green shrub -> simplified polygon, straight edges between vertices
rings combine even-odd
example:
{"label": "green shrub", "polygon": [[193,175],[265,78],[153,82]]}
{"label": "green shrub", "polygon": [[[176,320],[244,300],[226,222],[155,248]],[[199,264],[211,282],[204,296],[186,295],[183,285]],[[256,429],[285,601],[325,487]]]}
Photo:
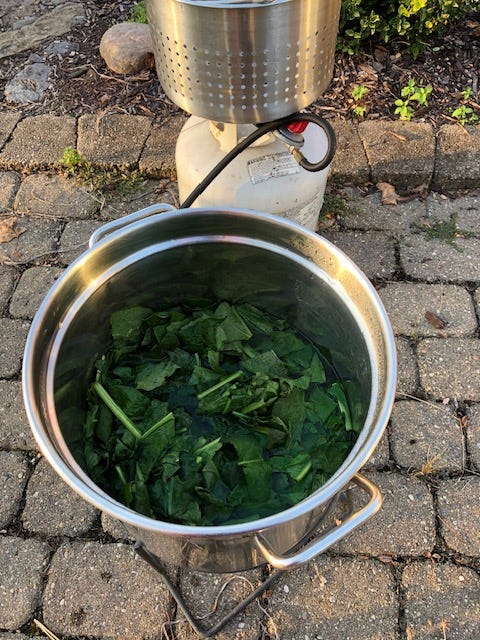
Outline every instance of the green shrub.
{"label": "green shrub", "polygon": [[414,56],[421,52],[425,44],[425,39],[429,36],[441,33],[446,27],[478,6],[478,0],[342,0],[339,34],[339,48],[349,53],[355,53],[371,38],[384,43],[400,40],[407,45]]}
{"label": "green shrub", "polygon": [[135,22],[143,24],[147,24],[148,22],[145,4],[142,0],[135,5],[134,5],[131,11],[129,18],[129,22]]}

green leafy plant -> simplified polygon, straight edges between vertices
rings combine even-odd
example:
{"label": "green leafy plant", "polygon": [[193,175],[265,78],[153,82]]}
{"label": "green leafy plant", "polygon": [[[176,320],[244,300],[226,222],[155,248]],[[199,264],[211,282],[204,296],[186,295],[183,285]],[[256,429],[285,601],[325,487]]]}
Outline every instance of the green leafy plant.
{"label": "green leafy plant", "polygon": [[448,220],[433,219],[428,225],[412,225],[415,227],[424,232],[427,240],[439,240],[451,246],[460,252],[464,251],[456,244],[456,239],[461,238],[468,238],[475,235],[471,232],[459,229],[457,224],[458,218],[458,213],[454,212]]}
{"label": "green leafy plant", "polygon": [[147,24],[148,20],[145,5],[143,1],[136,4],[132,9],[130,13],[129,20],[130,22],[134,22],[143,24]]}
{"label": "green leafy plant", "polygon": [[351,91],[351,95],[354,101],[353,112],[356,115],[360,117],[364,117],[366,112],[366,107],[360,103],[364,97],[368,94],[369,90],[365,85],[361,84],[353,87]]}
{"label": "green leafy plant", "polygon": [[476,124],[480,119],[473,108],[469,105],[469,101],[473,94],[473,89],[469,85],[461,94],[464,103],[455,108],[450,108],[450,115],[454,118],[463,126],[467,124]]}
{"label": "green leafy plant", "polygon": [[356,440],[362,421],[354,383],[337,377],[327,349],[315,346],[281,320],[247,303],[233,304],[197,298],[159,310],[138,306],[122,309],[111,315],[111,343],[96,364],[97,372],[88,394],[88,408],[79,460],[93,480],[111,495],[136,511],[159,519],[191,525],[215,525],[253,520],[290,508],[324,483],[340,466]]}
{"label": "green leafy plant", "polygon": [[347,202],[344,198],[339,195],[332,193],[325,193],[322,207],[321,212],[321,216],[325,218],[334,218],[340,216],[344,216],[350,214],[351,212],[348,207]]}
{"label": "green leafy plant", "polygon": [[452,117],[458,120],[461,125],[471,124],[475,124],[480,120],[479,116],[475,113],[473,108],[466,105],[461,105],[453,110],[452,108],[451,115]]}
{"label": "green leafy plant", "polygon": [[63,167],[68,170],[72,173],[82,164],[82,158],[78,151],[72,147],[66,147],[63,152],[60,162]]}
{"label": "green leafy plant", "polygon": [[395,104],[396,108],[394,112],[400,119],[410,121],[413,117],[415,112],[412,103],[416,103],[419,106],[428,106],[428,98],[434,88],[430,85],[422,86],[417,86],[414,80],[410,79],[407,85],[401,89],[401,94],[402,98],[395,100]]}
{"label": "green leafy plant", "polygon": [[145,179],[145,175],[141,172],[137,170],[131,170],[120,167],[99,167],[84,159],[78,151],[71,147],[66,147],[63,152],[60,161],[61,166],[82,185],[106,195],[126,196],[134,192]]}
{"label": "green leafy plant", "polygon": [[364,46],[369,39],[374,38],[378,41],[386,43],[393,41],[401,41],[406,44],[414,56],[418,55],[425,46],[425,40],[432,35],[439,34],[450,24],[476,8],[478,0],[342,0],[341,9],[338,45],[340,49],[349,53],[356,53]]}

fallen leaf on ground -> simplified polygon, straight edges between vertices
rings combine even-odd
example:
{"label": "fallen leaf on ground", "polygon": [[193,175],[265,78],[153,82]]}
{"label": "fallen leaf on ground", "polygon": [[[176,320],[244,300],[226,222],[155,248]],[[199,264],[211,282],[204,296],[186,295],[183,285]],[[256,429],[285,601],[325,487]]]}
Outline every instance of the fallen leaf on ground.
{"label": "fallen leaf on ground", "polygon": [[16,226],[17,222],[17,218],[9,218],[0,220],[0,243],[5,243],[10,241],[16,238],[25,232],[26,230],[25,228]]}
{"label": "fallen leaf on ground", "polygon": [[421,199],[425,199],[428,194],[428,185],[424,183],[421,184],[413,189],[414,194],[420,198]]}
{"label": "fallen leaf on ground", "polygon": [[381,193],[381,201],[382,205],[395,205],[398,203],[399,197],[395,190],[394,186],[385,182],[381,182],[376,185]]}
{"label": "fallen leaf on ground", "polygon": [[374,56],[377,61],[382,62],[382,63],[386,61],[388,57],[388,50],[384,47],[380,45],[375,48],[374,52]]}
{"label": "fallen leaf on ground", "polygon": [[382,199],[382,205],[395,205],[404,202],[408,202],[417,198],[423,200],[428,194],[428,185],[422,184],[414,188],[412,192],[406,195],[401,195],[397,194],[394,186],[385,182],[381,182],[376,185],[381,193]]}
{"label": "fallen leaf on ground", "polygon": [[425,319],[435,328],[440,330],[445,329],[448,324],[449,323],[436,314],[430,311],[425,311]]}
{"label": "fallen leaf on ground", "polygon": [[472,30],[472,35],[475,37],[480,38],[480,22],[478,22],[474,20],[470,20],[466,22],[466,26],[470,29]]}

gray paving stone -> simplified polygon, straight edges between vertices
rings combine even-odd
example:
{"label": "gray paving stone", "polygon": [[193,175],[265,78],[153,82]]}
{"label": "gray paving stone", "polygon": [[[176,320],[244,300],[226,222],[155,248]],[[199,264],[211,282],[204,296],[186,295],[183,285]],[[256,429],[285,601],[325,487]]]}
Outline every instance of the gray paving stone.
{"label": "gray paving stone", "polygon": [[395,339],[397,354],[397,393],[401,398],[403,393],[412,395],[416,392],[418,385],[418,368],[415,353],[409,340],[405,338],[400,337]]}
{"label": "gray paving stone", "polygon": [[426,393],[437,399],[453,398],[470,401],[480,400],[480,341],[476,339],[463,338],[453,339],[426,338],[418,344],[417,353],[421,385]]}
{"label": "gray paving stone", "polygon": [[44,573],[47,566],[50,552],[49,546],[45,543],[34,539],[23,539],[11,536],[0,536],[0,629],[13,631],[19,629],[30,620],[40,602]]}
{"label": "gray paving stone", "polygon": [[155,571],[136,555],[131,546],[118,543],[103,545],[97,542],[77,543],[61,546],[53,558],[43,601],[43,616],[45,625],[56,634],[71,636],[93,636],[113,640],[145,640],[160,637],[163,622],[167,621],[168,594]]}
{"label": "gray paving stone", "polygon": [[330,167],[329,176],[329,181],[338,184],[363,184],[370,180],[370,170],[363,145],[355,125],[350,122],[338,118],[334,118],[329,121],[333,128],[337,139],[337,148]]}
{"label": "gray paving stone", "polygon": [[[235,607],[238,603],[248,596],[260,583],[260,571],[249,571],[239,574],[204,574],[197,572],[184,572],[180,578],[180,589],[194,616],[201,619],[204,627],[209,628]],[[259,635],[259,631],[265,624],[263,613],[258,602],[254,602],[235,618],[222,630],[214,636],[220,640],[226,640],[233,637],[239,640],[256,640]],[[194,640],[199,637],[185,620],[174,625],[175,637],[179,640]],[[222,595],[218,601],[219,607],[212,617],[212,607],[221,591]],[[179,612],[178,618],[183,617]]]}
{"label": "gray paving stone", "polygon": [[442,125],[438,131],[435,162],[435,168],[433,178],[433,184],[445,189],[466,189],[478,187],[480,175],[480,131],[478,127],[469,125],[463,127],[457,123],[452,125]]}
{"label": "gray paving stone", "polygon": [[122,522],[114,518],[107,513],[101,512],[101,522],[103,531],[114,538],[119,541],[134,541],[134,538],[130,535],[125,526]]}
{"label": "gray paving stone", "polygon": [[344,252],[365,274],[368,278],[388,278],[392,276],[396,268],[394,245],[393,241],[388,235],[374,231],[364,233],[327,231],[322,234]]}
{"label": "gray paving stone", "polygon": [[98,511],[74,492],[56,473],[45,459],[40,460],[29,481],[26,494],[26,503],[22,515],[22,520],[25,530],[48,537],[65,535],[73,537],[86,533],[92,526],[98,515]]}
{"label": "gray paving stone", "polygon": [[21,382],[10,380],[0,380],[0,448],[12,450],[36,450],[37,446],[28,423],[24,407]]}
{"label": "gray paving stone", "polygon": [[447,545],[455,551],[470,556],[479,556],[480,552],[480,476],[473,476],[447,480],[441,483],[438,488],[438,502],[439,518],[443,537]]}
{"label": "gray paving stone", "polygon": [[468,421],[467,428],[467,444],[472,463],[480,470],[480,404],[475,404],[470,407],[467,412],[467,417]]}
{"label": "gray paving stone", "polygon": [[4,31],[0,36],[0,58],[16,54],[29,49],[33,48],[48,38],[58,36],[68,32],[74,25],[84,21],[85,13],[81,3],[75,2],[66,2],[52,8],[44,14],[16,29]]}
{"label": "gray paving stone", "polygon": [[370,559],[321,557],[298,570],[285,574],[274,587],[269,598],[268,610],[273,620],[272,630],[276,630],[278,638],[293,640],[315,639],[328,640],[394,640],[396,636],[398,604],[393,576],[387,566]]}
{"label": "gray paving stone", "polygon": [[477,640],[480,636],[480,577],[472,570],[467,567],[457,566],[450,564],[434,564],[430,562],[414,562],[405,568],[402,578],[402,585],[406,593],[405,612],[407,637],[425,640]]}
{"label": "gray paving stone", "polygon": [[425,235],[420,233],[404,239],[400,244],[400,259],[407,276],[420,279],[429,282],[441,280],[454,282],[480,281],[480,240],[476,238],[456,238],[450,243],[437,239],[428,240]]}
{"label": "gray paving stone", "polygon": [[[405,477],[400,474],[369,471],[365,475],[378,486],[383,496],[383,503],[379,512],[370,520],[332,548],[342,553],[365,554],[376,556],[391,555],[391,556],[418,555],[431,551],[435,543],[435,518],[432,498],[428,489],[422,481],[413,477]],[[359,509],[365,502],[365,497],[360,492],[354,491],[354,506]]]}
{"label": "gray paving stone", "polygon": [[138,163],[143,147],[151,128],[151,120],[144,116],[101,113],[97,115],[86,114],[80,117],[78,121],[78,139],[77,148],[79,153],[88,161],[101,165],[119,165],[127,167],[132,167]]}
{"label": "gray paving stone", "polygon": [[28,117],[20,121],[14,131],[11,139],[0,153],[0,167],[11,168],[19,168],[26,166],[33,168],[44,168],[59,165],[64,149],[70,146],[75,146],[76,128],[75,118],[68,116],[56,116],[48,114]]}
{"label": "gray paving stone", "polygon": [[130,196],[123,198],[113,198],[108,200],[101,209],[99,216],[105,221],[119,218],[147,207],[158,204],[168,204],[176,208],[179,206],[178,193],[178,189],[176,184],[165,180],[148,179]]}
{"label": "gray paving stone", "polygon": [[425,222],[432,224],[434,222],[445,222],[450,220],[452,215],[455,211],[455,203],[462,199],[458,198],[450,198],[442,193],[430,191],[425,199],[426,211],[426,217]]}
{"label": "gray paving stone", "polygon": [[432,472],[441,470],[448,471],[459,471],[465,469],[466,455],[462,428],[449,407],[432,403],[428,404],[416,401],[407,400],[395,402],[391,422],[391,438],[392,452],[396,463],[410,471]]}
{"label": "gray paving stone", "polygon": [[104,224],[105,222],[89,220],[78,220],[67,223],[60,239],[58,250],[58,255],[59,261],[62,265],[67,266],[88,249],[88,244],[90,237],[95,230]]}
{"label": "gray paving stone", "polygon": [[461,231],[478,235],[480,232],[480,197],[472,195],[453,199],[437,198],[431,197],[427,198],[427,211],[431,220],[445,220],[450,219],[453,215],[457,228]]}
{"label": "gray paving stone", "polygon": [[21,318],[32,319],[41,303],[56,280],[63,270],[57,267],[46,266],[44,267],[33,267],[25,271],[22,275],[16,287],[12,297],[9,309],[11,315],[16,318]]}
{"label": "gray paving stone", "polygon": [[404,189],[414,188],[423,184],[429,184],[433,174],[434,167],[435,139],[433,128],[430,124],[395,121],[366,121],[360,123],[358,127],[358,133],[364,145],[371,172],[373,183],[387,182]]}
{"label": "gray paving stone", "polygon": [[16,515],[19,509],[21,500],[28,475],[28,465],[24,456],[20,452],[0,451],[0,485],[2,488],[0,495],[0,528],[7,528]]}
{"label": "gray paving stone", "polygon": [[6,267],[0,266],[0,315],[5,310],[12,294],[14,287],[15,279],[17,274],[13,268]]}
{"label": "gray paving stone", "polygon": [[187,119],[184,115],[178,115],[158,123],[154,124],[147,139],[139,161],[139,169],[147,174],[157,178],[167,178],[171,180],[176,180],[175,153],[175,149],[178,136]]}
{"label": "gray paving stone", "polygon": [[6,263],[21,264],[35,261],[53,252],[56,245],[56,239],[59,234],[61,223],[53,220],[48,220],[26,216],[17,217],[17,226],[21,229],[25,230],[21,235],[7,243],[0,243],[0,256]]}
{"label": "gray paving stone", "polygon": [[339,195],[345,198],[346,213],[340,216],[340,223],[344,228],[362,230],[379,230],[400,233],[408,232],[412,225],[422,223],[426,218],[426,203],[416,199],[406,202],[400,202],[396,205],[382,205],[380,192],[364,195],[360,190],[352,188],[344,188]]}
{"label": "gray paving stone", "polygon": [[464,288],[456,285],[428,284],[399,282],[388,284],[379,290],[379,294],[384,304],[395,334],[415,337],[442,336],[463,337],[472,336],[477,329],[477,322],[471,294]]}
{"label": "gray paving stone", "polygon": [[28,215],[38,215],[52,218],[69,219],[89,218],[94,215],[99,206],[97,201],[91,193],[84,187],[77,185],[74,179],[67,179],[57,174],[37,173],[25,177],[21,184],[15,199],[14,208],[17,212]]}
{"label": "gray paving stone", "polygon": [[20,183],[20,179],[17,173],[11,172],[0,172],[0,212],[7,211],[12,207],[15,194]]}
{"label": "gray paving stone", "polygon": [[12,111],[4,111],[0,113],[0,149],[4,146],[5,142],[9,139],[16,125],[21,117],[20,112]]}
{"label": "gray paving stone", "polygon": [[29,326],[28,322],[22,320],[6,318],[0,318],[0,378],[10,378],[16,375],[20,372],[22,357]]}

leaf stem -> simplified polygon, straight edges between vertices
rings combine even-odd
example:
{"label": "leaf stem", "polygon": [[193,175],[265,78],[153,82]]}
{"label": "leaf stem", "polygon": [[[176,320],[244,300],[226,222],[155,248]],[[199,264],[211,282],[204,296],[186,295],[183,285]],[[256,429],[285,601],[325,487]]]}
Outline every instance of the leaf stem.
{"label": "leaf stem", "polygon": [[239,370],[230,375],[225,378],[211,387],[210,387],[197,395],[197,399],[200,400],[217,390],[226,385],[232,382],[237,379],[243,375],[243,371]]}
{"label": "leaf stem", "polygon": [[295,477],[294,479],[298,482],[299,482],[305,478],[305,477],[312,467],[312,463],[310,459],[306,464]]}
{"label": "leaf stem", "polygon": [[158,429],[164,425],[169,421],[174,418],[174,414],[171,412],[165,415],[165,416],[155,423],[150,427],[140,436],[140,440],[144,440],[148,437]]}
{"label": "leaf stem", "polygon": [[240,413],[244,415],[248,414],[266,406],[266,403],[264,399],[259,400],[251,403],[247,405],[240,410]]}
{"label": "leaf stem", "polygon": [[122,469],[119,465],[115,465],[115,469],[123,486],[125,487],[128,483]]}
{"label": "leaf stem", "polygon": [[103,386],[98,382],[94,382],[92,386],[94,390],[100,398],[123,425],[136,439],[140,439],[142,435],[131,420],[114,400]]}

